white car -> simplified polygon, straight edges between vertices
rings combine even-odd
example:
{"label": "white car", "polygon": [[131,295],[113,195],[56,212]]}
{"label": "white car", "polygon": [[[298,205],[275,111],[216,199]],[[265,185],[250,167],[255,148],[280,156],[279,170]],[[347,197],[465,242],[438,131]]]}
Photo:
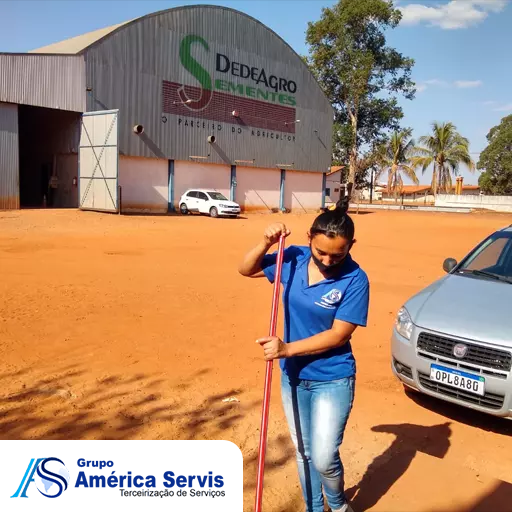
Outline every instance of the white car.
{"label": "white car", "polygon": [[217,191],[208,189],[188,189],[181,197],[179,203],[180,212],[185,215],[194,212],[202,214],[208,214],[212,217],[226,216],[233,217],[237,217],[241,211],[240,205],[227,199],[224,195]]}

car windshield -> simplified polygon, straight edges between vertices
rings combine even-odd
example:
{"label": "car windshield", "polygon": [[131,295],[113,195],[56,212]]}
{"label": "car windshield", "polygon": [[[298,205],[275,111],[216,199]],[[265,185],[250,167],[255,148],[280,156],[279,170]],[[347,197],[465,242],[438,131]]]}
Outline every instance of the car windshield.
{"label": "car windshield", "polygon": [[499,232],[492,236],[479,247],[474,250],[462,263],[458,271],[462,273],[470,274],[479,277],[499,280],[512,283],[512,232]]}
{"label": "car windshield", "polygon": [[214,200],[222,200],[227,201],[227,198],[222,194],[218,192],[208,192],[208,195]]}

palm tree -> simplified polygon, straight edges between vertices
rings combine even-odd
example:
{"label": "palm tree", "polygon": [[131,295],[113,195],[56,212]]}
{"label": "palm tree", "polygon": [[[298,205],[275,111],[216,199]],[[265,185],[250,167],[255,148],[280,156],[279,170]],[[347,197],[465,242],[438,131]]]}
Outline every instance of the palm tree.
{"label": "palm tree", "polygon": [[412,129],[410,129],[394,132],[386,143],[381,146],[378,153],[377,162],[379,169],[376,174],[376,181],[384,172],[388,171],[388,191],[393,193],[396,199],[403,187],[403,179],[402,174],[404,174],[416,184],[419,184],[411,158],[412,158],[415,144],[413,139],[411,139]]}
{"label": "palm tree", "polygon": [[458,133],[456,128],[451,122],[447,123],[442,123],[434,122],[432,125],[432,134],[420,137],[419,142],[422,146],[414,148],[415,156],[412,163],[416,167],[421,167],[423,174],[433,163],[432,189],[435,196],[439,190],[447,192],[452,186],[452,174],[456,177],[459,173],[459,167],[461,163],[465,164],[470,171],[474,171],[475,165],[469,153],[469,140]]}

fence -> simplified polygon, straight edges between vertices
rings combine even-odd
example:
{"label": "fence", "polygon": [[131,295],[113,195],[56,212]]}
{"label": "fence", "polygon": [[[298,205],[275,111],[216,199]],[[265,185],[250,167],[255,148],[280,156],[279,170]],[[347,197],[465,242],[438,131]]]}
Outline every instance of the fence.
{"label": "fence", "polygon": [[500,212],[508,212],[512,213],[512,196],[497,196],[475,195],[438,195],[435,201],[435,206],[444,207],[458,207],[476,209],[485,209]]}

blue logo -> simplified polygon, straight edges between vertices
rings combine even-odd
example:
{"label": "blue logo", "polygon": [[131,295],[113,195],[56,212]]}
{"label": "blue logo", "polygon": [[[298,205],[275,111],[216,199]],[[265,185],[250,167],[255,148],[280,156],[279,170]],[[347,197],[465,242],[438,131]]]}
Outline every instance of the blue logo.
{"label": "blue logo", "polygon": [[342,293],[340,290],[336,289],[332,289],[331,291],[326,294],[322,297],[322,300],[328,304],[333,305],[339,303],[342,297]]}
{"label": "blue logo", "polygon": [[31,483],[34,483],[39,492],[44,496],[48,498],[55,498],[60,496],[68,487],[70,480],[70,475],[64,463],[60,459],[53,457],[47,458],[31,459],[26,471],[16,492],[11,498],[27,498],[27,491]]}

